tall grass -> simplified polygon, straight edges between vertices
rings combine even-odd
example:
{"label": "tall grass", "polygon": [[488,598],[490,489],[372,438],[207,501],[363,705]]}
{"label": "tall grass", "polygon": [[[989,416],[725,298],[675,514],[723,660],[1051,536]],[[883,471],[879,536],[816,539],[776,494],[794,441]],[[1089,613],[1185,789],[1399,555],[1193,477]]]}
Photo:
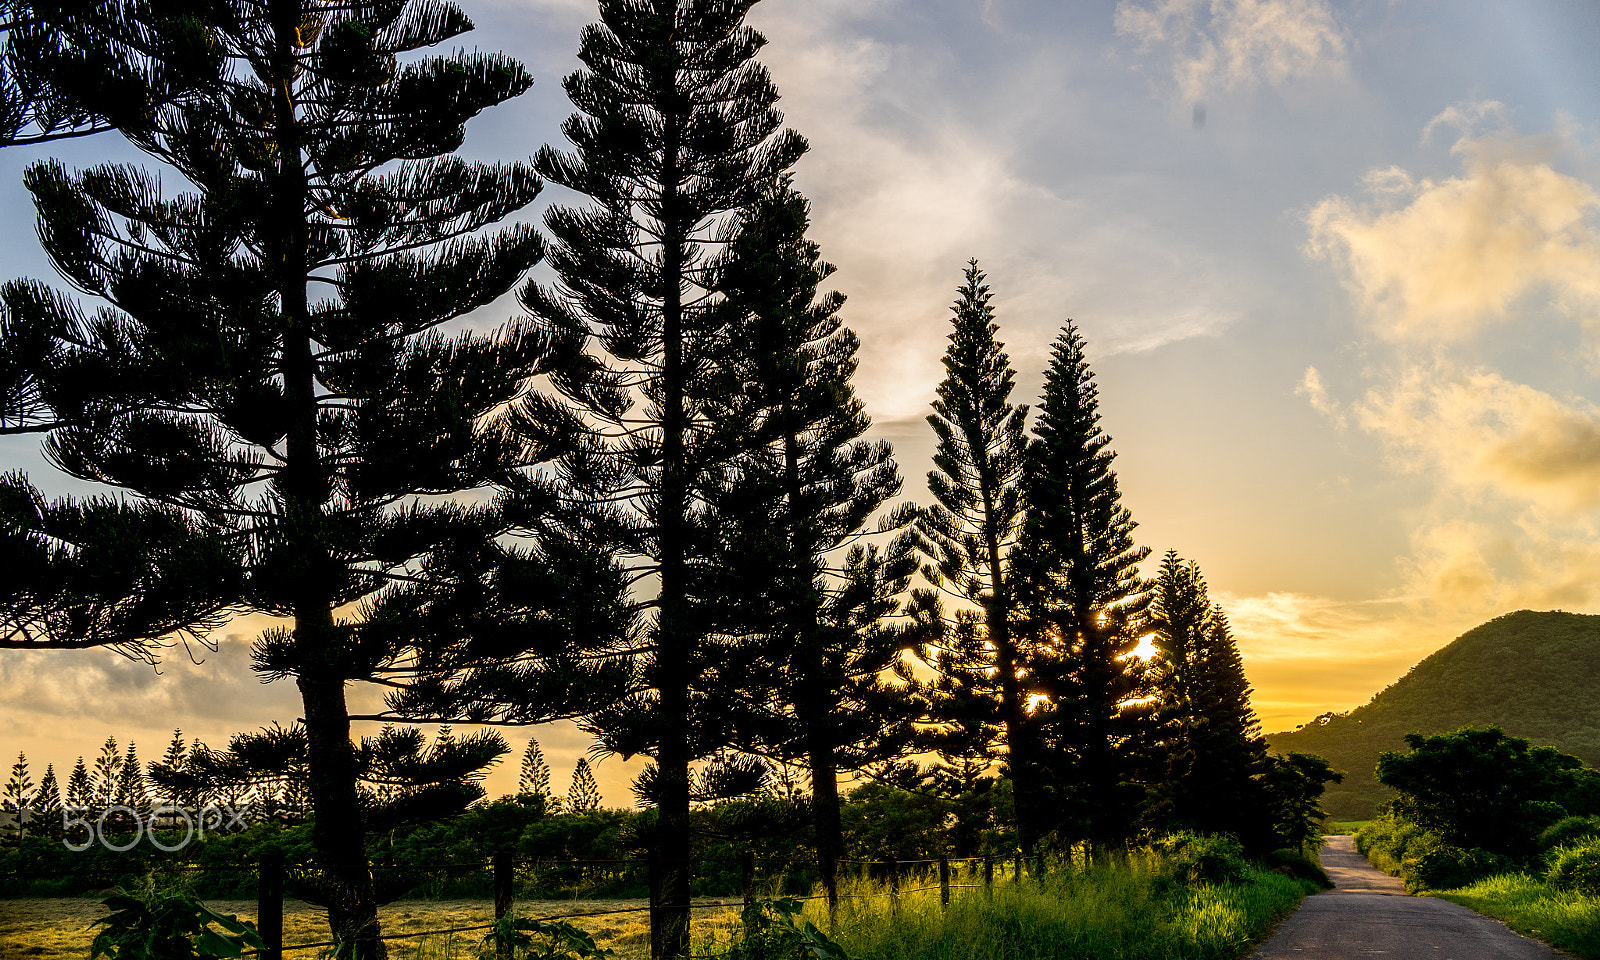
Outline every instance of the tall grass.
{"label": "tall grass", "polygon": [[[841,907],[829,934],[852,955],[870,960],[1034,960],[1038,958],[1092,958],[1096,960],[1222,960],[1241,956],[1316,887],[1263,869],[1248,867],[1247,883],[1185,886],[1171,877],[1162,858],[1138,852],[1123,862],[1082,869],[1058,871],[1019,883],[997,882],[991,894],[982,889],[955,889],[949,909],[942,909],[936,889],[903,895],[896,909],[882,884],[860,881],[843,885]],[[731,918],[705,953],[721,953],[738,940],[737,922]],[[806,905],[805,917],[827,932],[830,928],[825,905],[815,899]],[[929,885],[926,881],[905,883],[908,888]]]}
{"label": "tall grass", "polygon": [[1544,941],[1588,960],[1600,960],[1600,897],[1556,889],[1544,882],[1524,874],[1500,874],[1463,888],[1428,894],[1435,897],[1457,903],[1502,921],[1517,931]]}

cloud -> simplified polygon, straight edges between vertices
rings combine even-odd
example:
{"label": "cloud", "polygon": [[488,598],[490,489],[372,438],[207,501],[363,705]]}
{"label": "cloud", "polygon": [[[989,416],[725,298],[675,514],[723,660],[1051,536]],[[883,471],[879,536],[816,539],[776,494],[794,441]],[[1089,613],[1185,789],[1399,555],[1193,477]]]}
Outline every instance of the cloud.
{"label": "cloud", "polygon": [[[1595,222],[1600,196],[1590,184],[1555,170],[1548,161],[1554,145],[1546,138],[1523,140],[1494,134],[1481,139],[1461,138],[1451,150],[1463,161],[1462,175],[1441,180],[1419,179],[1397,166],[1373,171],[1365,178],[1371,199],[1365,203],[1334,195],[1322,200],[1307,214],[1309,255],[1335,264],[1378,334],[1395,341],[1442,342],[1466,339],[1490,324],[1524,318],[1524,305],[1549,305],[1600,333],[1600,235]],[[1496,105],[1453,108],[1430,123],[1472,127]]]}
{"label": "cloud", "polygon": [[1461,368],[1444,360],[1408,365],[1392,383],[1372,388],[1355,410],[1362,428],[1382,439],[1392,463],[1402,472],[1425,473],[1436,481],[1469,496],[1493,495],[1513,498],[1542,508],[1570,513],[1600,508],[1600,407],[1580,397],[1559,398],[1485,367]]}
{"label": "cloud", "polygon": [[1114,16],[1117,33],[1137,41],[1142,51],[1163,48],[1171,57],[1172,79],[1179,97],[1195,102],[1213,94],[1262,87],[1280,87],[1302,78],[1343,75],[1348,65],[1349,39],[1326,0],[1153,0],[1119,0]]}
{"label": "cloud", "polygon": [[1326,417],[1341,433],[1347,428],[1347,419],[1338,401],[1331,397],[1323,382],[1320,372],[1313,366],[1308,366],[1301,380],[1295,388],[1294,395],[1306,398],[1314,410]]}

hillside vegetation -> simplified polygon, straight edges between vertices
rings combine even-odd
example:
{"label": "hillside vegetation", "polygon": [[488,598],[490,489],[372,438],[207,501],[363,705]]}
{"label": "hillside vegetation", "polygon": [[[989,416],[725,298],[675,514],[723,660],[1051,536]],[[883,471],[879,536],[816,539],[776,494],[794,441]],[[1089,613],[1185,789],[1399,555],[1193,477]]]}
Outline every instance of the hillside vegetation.
{"label": "hillside vegetation", "polygon": [[1342,785],[1330,785],[1322,804],[1335,819],[1365,819],[1372,816],[1374,804],[1390,795],[1372,776],[1380,752],[1405,749],[1405,733],[1441,734],[1467,726],[1499,725],[1508,733],[1577,756],[1590,766],[1600,766],[1600,637],[1600,616],[1553,612],[1518,611],[1497,618],[1469,631],[1418,664],[1404,677],[1356,710],[1307,725],[1299,730],[1268,735],[1272,750],[1320,754],[1349,775]]}

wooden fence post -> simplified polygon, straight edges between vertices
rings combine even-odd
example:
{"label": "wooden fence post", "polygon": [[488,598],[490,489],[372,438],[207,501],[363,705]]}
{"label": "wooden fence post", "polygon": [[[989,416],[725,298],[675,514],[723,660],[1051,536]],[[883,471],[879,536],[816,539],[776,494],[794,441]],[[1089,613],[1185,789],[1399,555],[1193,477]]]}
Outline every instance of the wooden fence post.
{"label": "wooden fence post", "polygon": [[265,945],[259,954],[260,960],[282,960],[283,932],[283,885],[284,859],[282,851],[274,848],[268,848],[262,852],[258,865],[258,902],[257,919],[258,931]]}
{"label": "wooden fence post", "polygon": [[[498,925],[510,922],[513,903],[514,883],[514,864],[508,852],[501,851],[496,853],[493,859],[493,879],[495,920]],[[510,960],[513,953],[513,945],[506,929],[497,925],[495,951],[497,960]]]}
{"label": "wooden fence post", "polygon": [[986,898],[992,898],[993,890],[994,874],[993,869],[994,865],[992,856],[984,855],[983,862],[984,882],[986,894]]}
{"label": "wooden fence post", "polygon": [[886,874],[890,889],[889,891],[891,910],[891,914],[898,915],[900,903],[900,889],[899,864],[896,860],[890,859],[882,862],[883,868]]}
{"label": "wooden fence post", "polygon": [[1024,859],[1022,854],[1019,851],[1014,858],[1014,870],[1013,883],[1021,883],[1023,875],[1023,869]]}
{"label": "wooden fence post", "polygon": [[753,938],[757,932],[757,921],[755,915],[750,909],[754,903],[755,864],[753,852],[746,850],[741,855],[741,882],[742,898],[745,909],[744,918],[744,927],[747,938]]}
{"label": "wooden fence post", "polygon": [[658,852],[653,845],[649,853],[648,866],[649,914],[650,936],[650,957],[654,960],[660,960],[664,955],[664,914],[661,908],[661,880],[660,861]]}
{"label": "wooden fence post", "polygon": [[951,894],[950,873],[950,863],[948,857],[941,856],[938,862],[941,905],[943,909],[948,909]]}

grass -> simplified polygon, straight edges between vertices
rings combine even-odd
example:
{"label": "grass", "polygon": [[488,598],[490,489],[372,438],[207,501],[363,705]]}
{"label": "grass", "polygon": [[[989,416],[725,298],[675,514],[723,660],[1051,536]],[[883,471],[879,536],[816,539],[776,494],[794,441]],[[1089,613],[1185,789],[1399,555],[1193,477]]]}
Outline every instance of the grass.
{"label": "grass", "polygon": [[[1242,956],[1316,887],[1311,884],[1252,867],[1246,884],[1181,886],[1164,876],[1160,860],[1147,854],[1135,854],[1126,863],[1052,874],[1017,884],[997,884],[990,899],[982,889],[955,890],[948,911],[941,908],[936,890],[904,896],[895,910],[881,885],[859,882],[847,886],[831,936],[853,956],[879,960],[1035,960],[1077,958],[1100,960],[1224,960]],[[726,915],[712,926],[717,938],[704,948],[710,953],[722,952],[738,940],[737,917]],[[806,905],[806,917],[823,930],[830,929],[825,907],[815,899]]]}
{"label": "grass", "polygon": [[1324,832],[1329,835],[1351,835],[1371,821],[1362,820],[1360,821],[1328,821],[1325,825]]}
{"label": "grass", "polygon": [[[877,960],[1037,960],[1056,957],[1101,960],[1229,960],[1242,956],[1315,887],[1253,866],[1244,884],[1186,886],[1171,879],[1168,864],[1150,853],[1134,853],[1123,863],[1059,872],[1017,883],[998,878],[992,893],[960,886],[982,880],[957,872],[950,909],[941,909],[937,890],[933,879],[908,880],[895,910],[884,886],[863,880],[846,882],[834,936],[853,956]],[[22,960],[84,960],[91,937],[90,925],[106,911],[92,899],[0,900],[0,945]],[[402,933],[484,923],[493,910],[489,901],[403,901],[381,908],[385,933]],[[641,912],[574,920],[621,960],[644,957],[648,950],[648,915]],[[477,960],[484,955],[481,932],[393,941],[392,960]],[[693,936],[697,955],[723,954],[740,936],[742,928],[737,909],[697,909]],[[313,906],[290,902],[285,909],[285,943],[315,942],[326,938],[326,917]],[[617,901],[529,901],[516,904],[521,916],[568,914],[633,905]],[[210,902],[213,909],[254,920],[255,902]],[[831,929],[821,900],[806,904],[806,916],[824,930]],[[315,950],[295,955],[316,958]]]}
{"label": "grass", "polygon": [[1600,897],[1557,890],[1540,880],[1524,874],[1501,874],[1460,889],[1432,893],[1428,895],[1459,904],[1504,922],[1513,929],[1589,960],[1600,960]]}

